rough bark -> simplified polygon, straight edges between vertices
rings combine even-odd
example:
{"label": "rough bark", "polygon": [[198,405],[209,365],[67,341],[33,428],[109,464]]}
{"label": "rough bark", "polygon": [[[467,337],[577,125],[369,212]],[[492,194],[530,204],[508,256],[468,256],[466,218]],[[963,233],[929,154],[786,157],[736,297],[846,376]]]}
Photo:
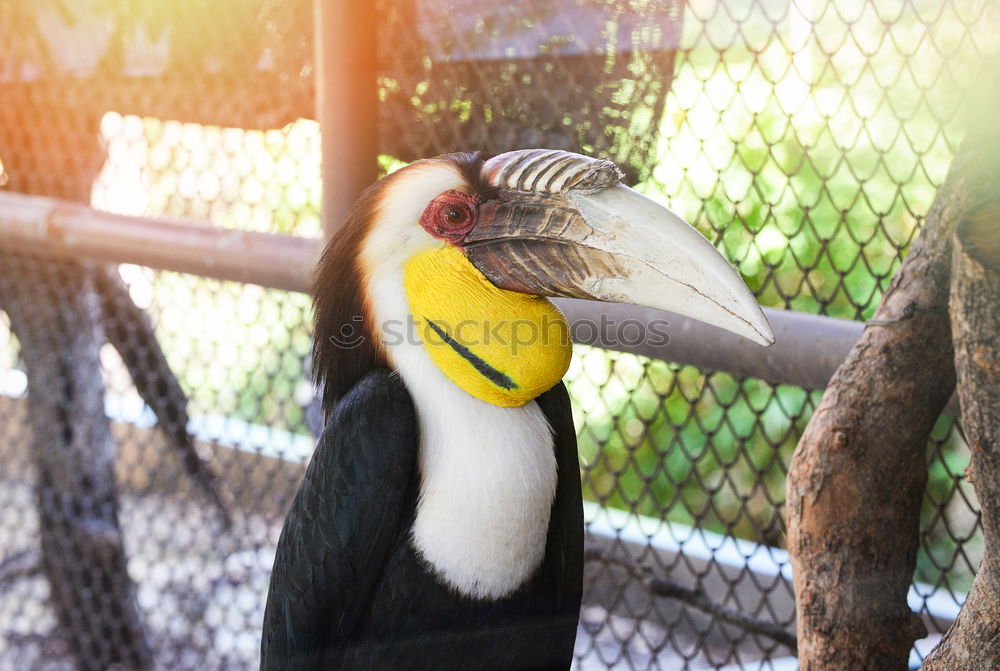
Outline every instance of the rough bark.
{"label": "rough bark", "polygon": [[149,668],[153,662],[127,570],[126,555],[117,517],[117,487],[114,476],[115,449],[104,410],[104,391],[99,358],[100,345],[107,339],[117,348],[142,398],[152,409],[184,467],[219,508],[226,526],[230,523],[213,473],[198,455],[187,429],[186,398],[156,341],[151,319],[133,303],[115,268],[0,253],[0,309],[7,312],[19,341],[29,380],[29,418],[32,428],[32,455],[38,479],[36,490],[40,523],[40,568],[48,581],[59,628],[80,669],[103,669],[118,664],[132,670]]}
{"label": "rough bark", "polygon": [[0,276],[0,296],[19,340],[29,379],[28,407],[32,436],[32,455],[36,470],[36,492],[41,550],[41,568],[49,584],[51,605],[79,671],[100,671],[117,667],[134,671],[151,668],[152,656],[127,568],[123,540],[118,521],[117,492],[114,471],[115,447],[104,411],[104,387],[100,372],[99,349],[104,340],[98,299],[90,276],[76,264],[59,265],[26,258],[0,255],[6,263]]}
{"label": "rough bark", "polygon": [[833,377],[793,456],[787,481],[788,537],[796,593],[798,652],[802,671],[843,669],[885,671],[906,669],[909,649],[924,633],[923,623],[907,607],[906,596],[915,568],[921,501],[926,482],[926,447],[931,428],[955,387],[947,309],[951,235],[973,188],[967,157],[975,151],[969,141],[960,150],[948,179],[938,194],[921,233],[884,296],[869,326]]}
{"label": "rough bark", "polygon": [[[985,554],[960,615],[924,664],[926,671],[986,671],[1000,668],[1000,200],[977,207],[960,225],[954,252],[950,312],[963,424],[971,452],[970,476],[980,502],[985,542]],[[1000,178],[1000,170],[995,170],[994,178]]]}
{"label": "rough bark", "polygon": [[[114,668],[140,671],[153,667],[152,653],[127,569],[127,558],[118,520],[117,485],[114,475],[115,447],[104,411],[104,392],[99,353],[105,339],[104,318],[93,274],[79,264],[0,253],[0,308],[6,311],[20,343],[28,379],[28,412],[32,435],[31,452],[37,480],[35,490],[39,520],[41,568],[49,586],[50,600],[58,625],[55,633],[64,639],[78,671],[95,671]],[[20,126],[0,128],[0,141],[12,190],[88,202],[92,183],[105,153],[95,133],[101,116],[91,111],[62,118],[45,113],[22,119]]]}

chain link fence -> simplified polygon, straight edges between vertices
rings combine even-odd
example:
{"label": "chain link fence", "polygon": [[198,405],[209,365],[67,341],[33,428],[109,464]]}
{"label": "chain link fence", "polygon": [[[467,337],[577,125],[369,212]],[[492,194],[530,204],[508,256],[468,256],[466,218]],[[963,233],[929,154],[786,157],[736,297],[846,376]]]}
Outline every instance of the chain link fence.
{"label": "chain link fence", "polygon": [[[967,92],[997,49],[997,11],[988,0],[883,2],[836,0],[536,0],[486,7],[470,0],[386,0],[379,4],[380,160],[384,169],[444,151],[545,146],[605,155],[621,164],[631,185],[688,218],[736,264],[763,305],[856,320],[869,318],[922,222],[962,135]],[[0,669],[255,669],[264,599],[277,535],[319,423],[309,374],[310,304],[306,295],[135,266],[62,261],[0,250]],[[321,167],[319,127],[314,121],[313,7],[305,0],[87,2],[0,0],[0,182],[10,191],[75,200],[121,214],[194,218],[219,226],[318,238]],[[668,580],[780,630],[795,631],[783,523],[784,480],[789,458],[821,392],[579,345],[567,378],[578,428],[590,550],[577,653],[579,669],[780,669],[794,652],[770,635],[726,622],[687,601],[657,596],[648,576]],[[924,654],[957,612],[983,552],[974,491],[962,476],[969,454],[951,417],[941,417],[928,450],[930,474],[911,606],[925,615],[932,636],[917,646]]]}

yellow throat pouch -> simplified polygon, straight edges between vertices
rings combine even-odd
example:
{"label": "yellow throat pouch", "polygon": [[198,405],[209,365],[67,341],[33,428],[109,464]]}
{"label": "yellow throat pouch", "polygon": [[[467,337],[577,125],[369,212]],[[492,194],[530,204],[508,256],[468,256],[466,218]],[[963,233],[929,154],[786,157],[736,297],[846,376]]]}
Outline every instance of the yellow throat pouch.
{"label": "yellow throat pouch", "polygon": [[505,407],[524,405],[559,382],[569,366],[572,350],[568,323],[560,311],[546,298],[498,289],[481,274],[458,248],[449,246],[417,253],[404,267],[404,286],[410,309],[423,345],[439,368],[451,381],[470,394],[486,402]]}

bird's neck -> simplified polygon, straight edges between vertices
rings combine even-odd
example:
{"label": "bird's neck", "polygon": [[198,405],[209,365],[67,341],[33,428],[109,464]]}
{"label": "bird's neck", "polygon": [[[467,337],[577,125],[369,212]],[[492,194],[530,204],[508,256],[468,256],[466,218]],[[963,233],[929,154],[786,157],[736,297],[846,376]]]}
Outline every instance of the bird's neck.
{"label": "bird's neck", "polygon": [[[392,362],[414,400],[420,432],[419,462],[421,477],[420,495],[411,540],[414,549],[426,560],[441,580],[461,593],[474,598],[500,598],[514,591],[530,577],[544,557],[552,503],[555,496],[557,476],[552,431],[535,400],[516,407],[501,407],[478,399],[454,384],[441,370],[419,340],[385,333],[383,343]],[[411,323],[410,309],[401,270],[373,276],[368,286],[373,315],[382,328]]]}

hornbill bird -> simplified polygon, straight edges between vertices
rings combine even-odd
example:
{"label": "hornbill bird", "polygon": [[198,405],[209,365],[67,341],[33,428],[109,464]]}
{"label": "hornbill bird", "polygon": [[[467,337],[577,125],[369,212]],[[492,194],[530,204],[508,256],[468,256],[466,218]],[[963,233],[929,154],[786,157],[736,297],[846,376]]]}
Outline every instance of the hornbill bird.
{"label": "hornbill bird", "polygon": [[621,173],[613,163],[567,152],[534,149],[496,155],[451,154],[412,163],[367,188],[325,250],[315,276],[314,372],[322,386],[327,423],[286,519],[278,544],[264,617],[261,669],[566,669],[571,663],[582,590],[583,532],[580,474],[570,403],[562,379],[571,358],[570,326],[547,297],[564,296],[633,303],[677,312],[729,330],[765,345],[774,341],[768,323],[740,276],[705,238],[676,215],[620,183]]}

